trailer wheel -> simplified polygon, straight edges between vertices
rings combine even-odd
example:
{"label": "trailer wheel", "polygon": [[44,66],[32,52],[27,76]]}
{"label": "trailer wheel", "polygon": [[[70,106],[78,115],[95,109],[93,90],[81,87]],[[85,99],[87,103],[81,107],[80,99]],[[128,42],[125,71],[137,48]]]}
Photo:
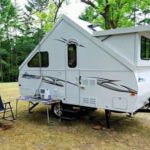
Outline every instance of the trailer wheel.
{"label": "trailer wheel", "polygon": [[60,118],[62,114],[62,110],[63,111],[61,103],[57,103],[57,104],[52,105],[51,112],[52,110],[53,115]]}

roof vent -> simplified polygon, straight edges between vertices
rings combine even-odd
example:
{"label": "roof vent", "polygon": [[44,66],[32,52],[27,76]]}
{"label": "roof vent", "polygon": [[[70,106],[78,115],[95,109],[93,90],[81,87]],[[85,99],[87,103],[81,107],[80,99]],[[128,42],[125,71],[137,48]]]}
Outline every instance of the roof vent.
{"label": "roof vent", "polygon": [[94,31],[102,31],[102,30],[99,25],[95,25],[91,24],[87,26],[89,27],[88,28],[92,29]]}

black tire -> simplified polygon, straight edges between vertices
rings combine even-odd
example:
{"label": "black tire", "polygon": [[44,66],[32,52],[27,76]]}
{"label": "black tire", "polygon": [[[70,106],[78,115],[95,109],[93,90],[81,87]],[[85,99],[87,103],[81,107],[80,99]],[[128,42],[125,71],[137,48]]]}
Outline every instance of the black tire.
{"label": "black tire", "polygon": [[52,106],[51,111],[54,116],[58,118],[60,118],[62,114],[62,109],[63,111],[61,103],[60,104],[58,103],[53,105]]}

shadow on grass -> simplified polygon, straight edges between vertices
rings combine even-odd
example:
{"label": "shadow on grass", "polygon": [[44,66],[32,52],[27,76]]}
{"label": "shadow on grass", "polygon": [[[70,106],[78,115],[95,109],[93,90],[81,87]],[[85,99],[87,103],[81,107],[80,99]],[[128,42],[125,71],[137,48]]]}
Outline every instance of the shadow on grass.
{"label": "shadow on grass", "polygon": [[[66,120],[62,120],[60,124],[60,119],[56,118],[50,113],[50,124],[48,124],[47,119],[47,115],[46,108],[44,107],[38,107],[31,112],[33,113],[27,113],[29,112],[25,111],[22,110],[18,112],[19,116],[18,120],[22,121],[20,122],[30,123],[34,124],[38,126],[41,126],[46,124],[52,126],[52,125],[56,126],[73,127],[79,126],[83,126],[87,128],[91,128],[92,126],[96,124],[100,124],[105,130],[109,131],[106,126],[105,117],[104,111],[99,110],[85,115],[86,114],[80,114],[82,115],[78,116],[76,120],[70,121]],[[117,132],[124,133],[125,133],[130,130],[137,132],[140,128],[144,128],[143,126],[143,122],[138,118],[136,116],[131,118],[126,116],[128,114],[122,114],[112,113],[110,123],[111,127],[110,131],[112,130]]]}

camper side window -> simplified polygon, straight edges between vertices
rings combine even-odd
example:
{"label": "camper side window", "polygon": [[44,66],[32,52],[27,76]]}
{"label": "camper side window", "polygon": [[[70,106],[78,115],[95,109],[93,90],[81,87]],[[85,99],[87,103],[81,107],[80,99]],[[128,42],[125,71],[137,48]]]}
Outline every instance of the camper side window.
{"label": "camper side window", "polygon": [[71,68],[75,68],[77,65],[77,48],[76,44],[68,44],[68,66]]}
{"label": "camper side window", "polygon": [[150,39],[147,38],[142,36],[141,39],[141,59],[144,60],[150,60]]}
{"label": "camper side window", "polygon": [[28,67],[48,67],[49,65],[49,61],[48,52],[37,52],[33,57],[28,63]]}

